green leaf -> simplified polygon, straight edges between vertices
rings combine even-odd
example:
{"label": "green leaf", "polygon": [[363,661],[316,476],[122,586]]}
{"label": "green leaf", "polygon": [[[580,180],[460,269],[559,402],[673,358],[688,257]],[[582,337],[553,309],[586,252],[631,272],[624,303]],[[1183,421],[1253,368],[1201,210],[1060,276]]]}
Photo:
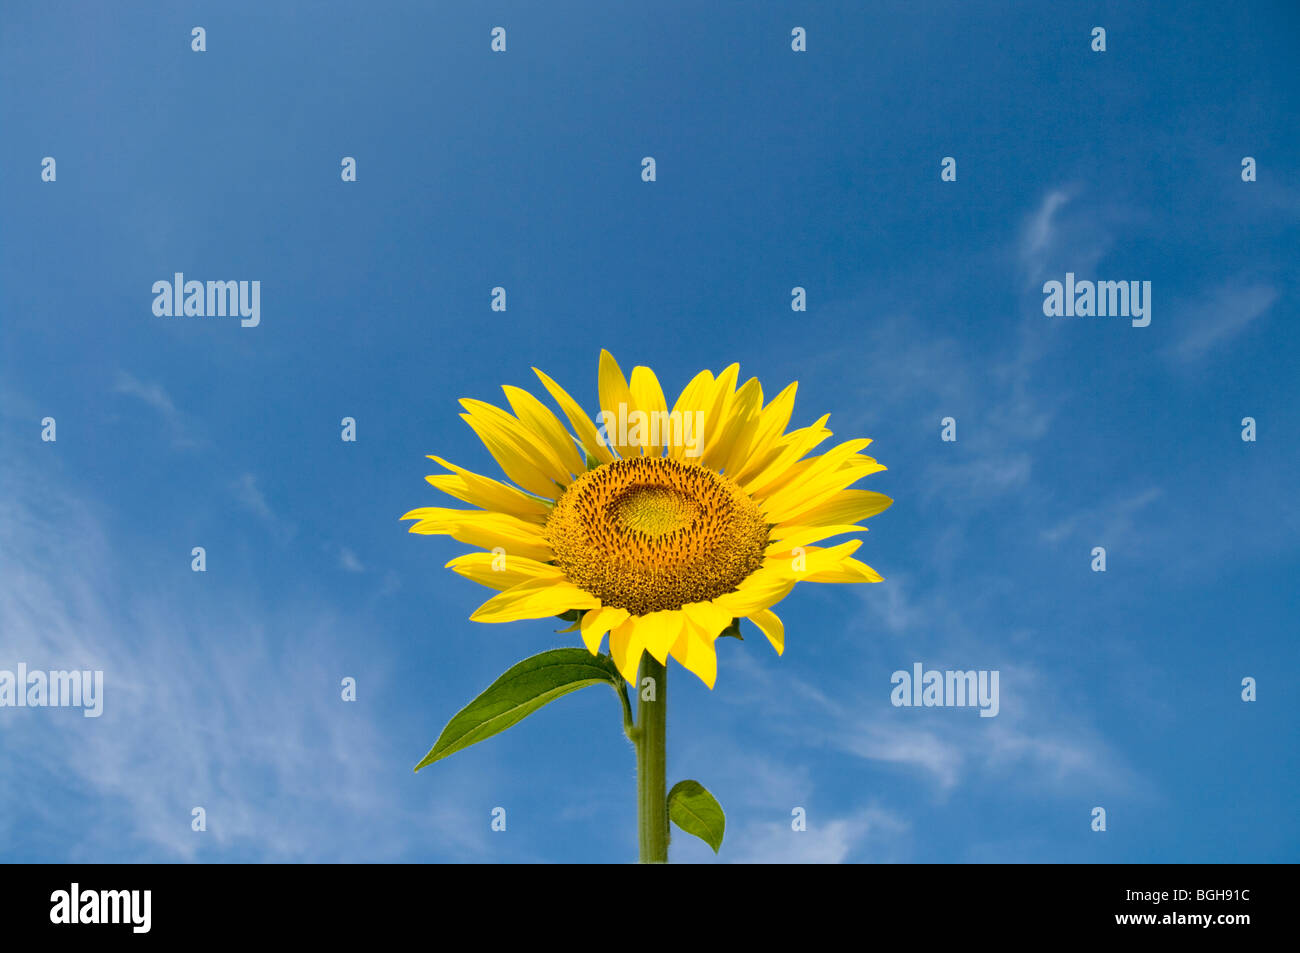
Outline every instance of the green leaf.
{"label": "green leaf", "polygon": [[713,795],[696,780],[683,780],[674,785],[667,797],[670,820],[684,831],[703,840],[717,853],[722,843],[725,829],[725,813]]}
{"label": "green leaf", "polygon": [[719,634],[719,638],[724,637],[733,637],[744,642],[744,638],[739,626],[740,618],[733,618],[731,624]]}
{"label": "green leaf", "polygon": [[544,652],[519,662],[504,673],[468,705],[455,715],[443,730],[431,750],[416,767],[415,771],[505,730],[548,703],[577,689],[603,682],[609,684],[617,691],[623,683],[620,674],[607,655],[594,656],[584,648],[571,647]]}
{"label": "green leaf", "polygon": [[576,609],[572,609],[556,616],[556,618],[572,623],[568,627],[560,630],[556,630],[557,634],[567,633],[580,630],[580,624],[585,611]]}

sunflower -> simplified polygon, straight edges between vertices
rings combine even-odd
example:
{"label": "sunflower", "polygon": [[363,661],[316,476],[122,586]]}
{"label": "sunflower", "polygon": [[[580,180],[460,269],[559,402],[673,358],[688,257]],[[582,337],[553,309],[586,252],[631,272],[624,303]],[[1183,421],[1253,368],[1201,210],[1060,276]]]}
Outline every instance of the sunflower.
{"label": "sunflower", "polygon": [[526,389],[503,387],[510,411],[478,400],[462,399],[465,420],[500,466],[509,483],[477,474],[430,455],[447,473],[426,477],[436,488],[476,509],[422,507],[406,513],[413,533],[447,535],[481,550],[454,558],[446,567],[498,592],[470,616],[489,624],[562,615],[574,621],[589,652],[597,655],[608,633],[610,656],[625,680],[634,685],[643,651],[663,665],[670,656],[713,688],[717,669],[715,641],[744,618],[761,630],[779,655],[784,652],[784,623],[771,609],[800,582],[851,583],[882,581],[874,569],[853,557],[862,540],[818,546],[830,538],[867,531],[859,522],[884,510],[893,501],[883,494],[849,487],[885,467],[862,453],[870,439],[851,439],[817,455],[808,455],[831,436],[826,415],[807,427],[788,431],[797,385],[793,382],[765,404],[762,385],[753,377],[738,388],[739,368],[735,363],[717,375],[703,370],[686,385],[670,411],[654,371],[638,365],[627,380],[612,355],[602,350],[598,372],[599,415],[593,419],[550,376],[533,369],[570,426]]}

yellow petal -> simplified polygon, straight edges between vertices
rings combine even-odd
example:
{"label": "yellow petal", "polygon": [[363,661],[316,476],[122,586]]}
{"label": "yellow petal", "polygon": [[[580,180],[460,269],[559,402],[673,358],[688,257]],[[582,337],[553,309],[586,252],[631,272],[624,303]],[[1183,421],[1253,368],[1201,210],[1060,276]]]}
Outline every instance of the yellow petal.
{"label": "yellow petal", "polygon": [[456,557],[444,566],[473,581],[498,591],[503,591],[528,580],[545,578],[562,580],[563,572],[559,567],[521,556],[488,552],[475,552]]}
{"label": "yellow petal", "polygon": [[[630,391],[635,408],[643,412],[647,417],[643,443],[647,455],[661,456],[665,445],[672,442],[671,428],[667,428],[663,425],[668,419],[666,402],[661,386],[654,373],[649,367],[635,366],[630,381]],[[658,436],[658,440],[652,443],[651,435]]]}
{"label": "yellow petal", "polygon": [[781,600],[791,591],[798,580],[789,574],[774,570],[764,566],[747,578],[736,591],[719,596],[712,600],[714,604],[734,617],[745,617],[759,610],[768,608]]}
{"label": "yellow petal", "polygon": [[572,609],[595,608],[600,603],[596,597],[563,580],[536,579],[523,582],[497,595],[481,606],[470,616],[471,620],[486,623],[498,623],[555,616]]}
{"label": "yellow petal", "polygon": [[750,493],[756,497],[768,497],[793,489],[830,473],[836,472],[843,463],[873,442],[868,438],[859,438],[841,443],[825,453],[802,461],[791,467],[786,476],[778,481],[772,486],[754,486]]}
{"label": "yellow petal", "polygon": [[602,412],[612,415],[612,422],[606,422],[605,432],[608,442],[613,445],[620,455],[624,458],[641,454],[641,446],[619,441],[627,434],[618,434],[620,417],[627,418],[635,407],[628,384],[614,357],[606,350],[602,350],[598,370],[598,393]]}
{"label": "yellow petal", "polygon": [[702,443],[705,458],[709,458],[711,451],[723,434],[731,417],[740,365],[733,363],[716,377],[705,405],[704,423],[706,439]]}
{"label": "yellow petal", "polygon": [[766,462],[756,474],[746,476],[738,481],[744,489],[756,498],[771,492],[783,485],[788,479],[811,466],[812,461],[799,462],[805,455],[833,434],[825,425],[830,415],[824,415],[814,425],[788,433],[778,441],[779,452],[771,462]]}
{"label": "yellow petal", "polygon": [[606,632],[624,622],[630,616],[626,609],[604,606],[587,611],[580,622],[580,630],[583,641],[593,656],[597,654]]}
{"label": "yellow petal", "polygon": [[517,441],[485,418],[466,413],[460,415],[474,431],[509,479],[529,492],[548,499],[556,499],[560,493],[560,489],[537,465],[530,454],[525,452]]}
{"label": "yellow petal", "polygon": [[750,474],[757,473],[770,451],[776,448],[792,415],[798,382],[792,382],[762,410],[748,439],[748,444],[741,452],[733,451],[734,460],[728,462],[728,472],[734,474],[733,479],[740,481]]}
{"label": "yellow petal", "polygon": [[716,682],[717,663],[715,641],[716,637],[710,636],[687,617],[685,626],[672,647],[671,654],[681,665],[701,679],[708,688],[713,689]]}
{"label": "yellow petal", "polygon": [[761,414],[763,394],[761,384],[756,378],[751,378],[742,386],[733,399],[729,413],[721,432],[706,452],[704,458],[705,464],[721,471],[733,472],[727,469],[734,452],[743,453]]}
{"label": "yellow petal", "polygon": [[852,524],[841,524],[839,525],[813,526],[790,526],[780,533],[777,539],[778,531],[773,530],[774,541],[770,543],[764,553],[770,556],[787,554],[792,550],[842,534],[866,532],[867,528]]}
{"label": "yellow petal", "polygon": [[638,632],[637,617],[630,617],[610,631],[610,655],[616,666],[625,679],[635,688],[639,664],[643,653],[644,643]]}
{"label": "yellow petal", "polygon": [[883,577],[868,565],[853,558],[849,558],[842,561],[837,567],[810,574],[804,577],[802,581],[820,583],[874,583],[883,581]]}
{"label": "yellow petal", "polygon": [[683,389],[673,407],[673,411],[683,413],[706,410],[705,402],[710,399],[715,379],[713,373],[706,369],[699,372]]}
{"label": "yellow petal", "polygon": [[794,515],[775,528],[778,533],[786,526],[815,526],[846,523],[855,523],[880,513],[891,505],[893,500],[884,494],[863,490],[841,490],[830,498],[803,512]]}
{"label": "yellow petal", "polygon": [[[523,424],[518,418],[491,404],[481,401],[462,398],[460,402],[470,414],[472,419],[471,425],[477,422],[476,432],[480,432],[480,427],[488,428],[498,441],[505,443],[516,453],[532,465],[532,469],[543,475],[550,481],[566,487],[571,480],[570,472],[544,438]],[[556,496],[555,487],[551,486],[542,496]]]}
{"label": "yellow petal", "polygon": [[602,443],[597,430],[591,419],[584,413],[580,405],[561,387],[548,376],[537,368],[532,369],[565,415],[587,453],[603,464],[612,462],[615,458],[609,447]]}
{"label": "yellow petal", "polygon": [[[423,507],[414,509],[403,515],[400,519],[415,519],[427,522],[472,524],[499,527],[507,534],[520,536],[531,541],[544,541],[544,526],[534,521],[525,519],[506,513],[473,509],[467,510],[444,507]],[[425,532],[436,532],[436,530],[429,530]]]}
{"label": "yellow petal", "polygon": [[763,567],[759,572],[772,572],[799,581],[810,581],[808,576],[830,570],[836,570],[862,545],[862,540],[855,539],[827,548],[812,546],[804,547],[804,552],[797,566],[792,565],[793,561],[788,554],[779,554],[765,557]]}
{"label": "yellow petal", "polygon": [[427,481],[444,492],[462,501],[483,509],[508,513],[531,521],[544,522],[550,508],[542,501],[502,482],[469,471],[434,455],[428,456],[453,474],[426,476]]}
{"label": "yellow petal", "polygon": [[771,610],[761,610],[750,614],[748,618],[762,631],[779,655],[783,655],[785,634],[783,622]]}
{"label": "yellow petal", "polygon": [[730,625],[733,619],[733,615],[712,602],[699,602],[684,605],[682,610],[690,621],[712,636],[715,637]]}
{"label": "yellow petal", "polygon": [[710,396],[715,379],[710,371],[703,370],[690,381],[679,396],[672,410],[673,418],[681,421],[684,436],[688,435],[692,438],[670,445],[668,455],[676,460],[697,459],[704,450],[705,426],[704,420],[705,408],[701,405]]}
{"label": "yellow petal", "polygon": [[824,454],[807,462],[809,466],[796,468],[798,472],[780,486],[768,492],[756,492],[752,494],[771,523],[778,524],[830,497],[861,477],[885,468],[871,458],[858,455],[858,451],[866,447],[872,441],[861,439],[847,441]]}
{"label": "yellow petal", "polygon": [[426,535],[448,535],[459,541],[488,550],[502,547],[509,553],[544,562],[554,560],[554,553],[542,533],[542,527],[507,514],[443,508],[419,508],[406,514],[401,518],[418,520],[408,532]]}
{"label": "yellow petal", "polygon": [[567,472],[571,474],[580,474],[586,471],[586,463],[578,452],[573,439],[554,414],[530,392],[517,387],[503,386],[503,390],[513,410],[521,423],[544,440]]}
{"label": "yellow petal", "polygon": [[680,610],[663,610],[649,613],[638,618],[637,625],[646,650],[661,663],[665,663],[670,649],[677,639],[685,624],[685,614]]}
{"label": "yellow petal", "polygon": [[770,522],[780,525],[791,520],[831,499],[850,485],[869,475],[887,469],[872,458],[858,455],[836,469],[798,487],[781,491],[759,506]]}

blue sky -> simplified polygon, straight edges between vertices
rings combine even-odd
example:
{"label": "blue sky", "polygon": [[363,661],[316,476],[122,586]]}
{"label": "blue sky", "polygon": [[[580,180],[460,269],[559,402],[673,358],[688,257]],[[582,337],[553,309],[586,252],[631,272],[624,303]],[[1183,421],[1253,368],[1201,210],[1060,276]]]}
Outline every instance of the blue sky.
{"label": "blue sky", "polygon": [[[104,669],[105,713],[0,708],[0,858],[16,861],[626,861],[636,856],[633,759],[610,691],[571,694],[501,736],[412,775],[445,721],[512,662],[575,639],[547,621],[485,627],[467,619],[488,592],[442,568],[464,545],[406,533],[398,515],[440,502],[428,452],[488,473],[493,462],[457,416],[459,397],[499,400],[501,383],[532,387],[537,365],[594,410],[598,351],[653,368],[674,393],[697,371],[738,362],[771,393],[798,379],[797,426],[829,413],[837,439],[865,435],[888,470],[864,484],[894,497],[859,553],[887,578],[875,587],[800,586],[783,605],[788,649],[779,659],[759,636],[722,642],[716,690],[672,669],[668,776],[706,783],[729,813],[721,861],[1296,861],[1297,687],[1297,251],[1300,247],[1295,6],[1288,4],[710,4],[523,4],[89,4],[10,2],[0,21],[0,667]],[[891,672],[924,666],[1001,671],[1001,714],[890,706]],[[261,323],[153,316],[151,285],[180,271],[191,278],[260,280]],[[1152,282],[1152,322],[1043,316],[1043,282],[1065,275]],[[716,862],[707,846],[679,833],[674,860]],[[357,157],[358,182],[340,181],[341,157]],[[808,312],[791,313],[791,287],[807,288]],[[489,51],[491,27],[507,28],[507,52]],[[957,182],[940,182],[941,157],[957,158]],[[191,547],[206,547],[207,572],[190,572]],[[507,288],[508,311],[489,310],[492,287]],[[807,53],[790,51],[792,27],[807,29]],[[1107,548],[1107,572],[1090,571],[1092,547]],[[1258,181],[1241,181],[1241,157],[1256,157]],[[339,440],[342,417],[357,419],[357,442]],[[207,52],[190,51],[192,27],[207,29]],[[340,700],[342,677],[357,679],[358,701]],[[944,416],[957,419],[957,442],[939,440]],[[41,182],[42,157],[57,159],[57,181]],[[39,439],[44,416],[57,419],[57,442]],[[1092,27],[1107,29],[1107,51],[1090,50]],[[1240,699],[1245,676],[1258,678],[1258,701]],[[207,831],[190,830],[192,807],[206,808]],[[645,155],[656,157],[657,182],[640,180]],[[1257,419],[1258,441],[1241,441],[1244,416]],[[1090,830],[1093,807],[1107,809],[1107,831]],[[806,808],[808,830],[791,831],[792,808]],[[488,828],[496,806],[507,808],[507,831]]]}

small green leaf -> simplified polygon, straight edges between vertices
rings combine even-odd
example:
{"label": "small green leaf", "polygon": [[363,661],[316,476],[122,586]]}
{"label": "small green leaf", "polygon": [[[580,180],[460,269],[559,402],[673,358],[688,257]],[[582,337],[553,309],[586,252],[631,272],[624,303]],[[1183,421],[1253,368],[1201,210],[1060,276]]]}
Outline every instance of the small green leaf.
{"label": "small green leaf", "polygon": [[667,797],[670,820],[684,831],[703,840],[717,853],[722,843],[725,829],[725,813],[713,795],[696,780],[683,780],[674,785]]}
{"label": "small green leaf", "polygon": [[566,694],[586,686],[603,682],[609,684],[617,691],[622,686],[622,677],[607,655],[593,655],[584,648],[561,648],[533,656],[514,665],[450,720],[427,755],[415,766],[415,771],[505,730],[546,704]]}
{"label": "small green leaf", "polygon": [[733,618],[731,624],[719,634],[719,637],[733,637],[744,642],[744,638],[739,628],[740,618]]}
{"label": "small green leaf", "polygon": [[580,623],[584,614],[584,610],[572,609],[556,616],[556,618],[572,623],[567,628],[560,630],[556,630],[557,634],[561,634],[580,630]]}

